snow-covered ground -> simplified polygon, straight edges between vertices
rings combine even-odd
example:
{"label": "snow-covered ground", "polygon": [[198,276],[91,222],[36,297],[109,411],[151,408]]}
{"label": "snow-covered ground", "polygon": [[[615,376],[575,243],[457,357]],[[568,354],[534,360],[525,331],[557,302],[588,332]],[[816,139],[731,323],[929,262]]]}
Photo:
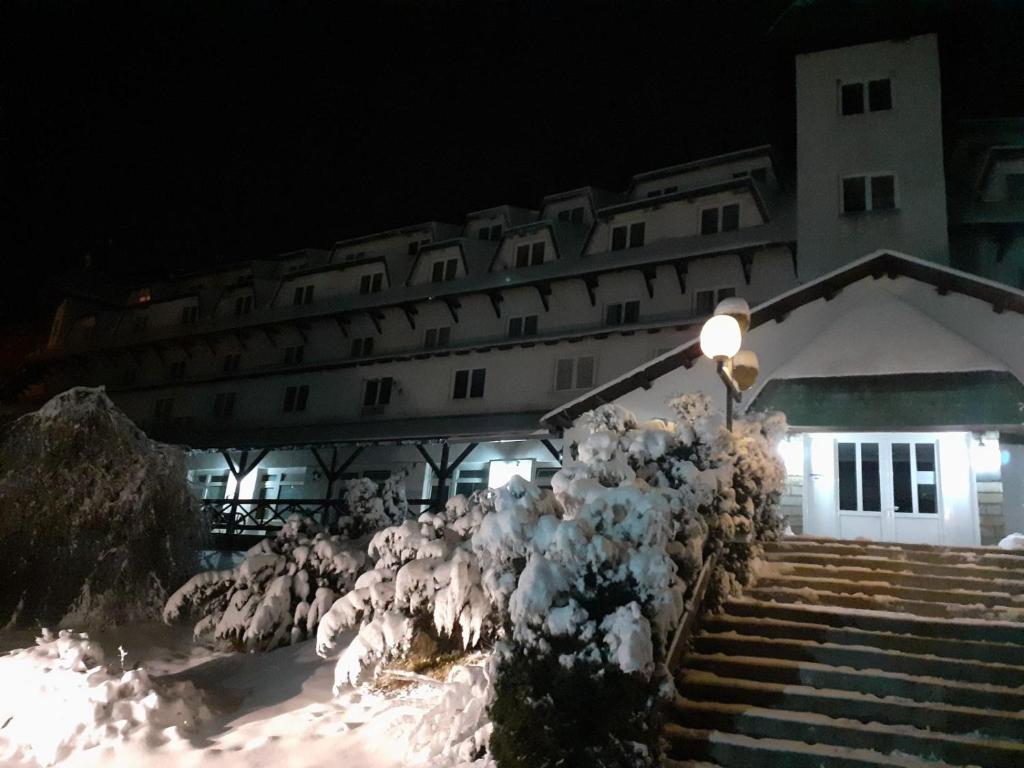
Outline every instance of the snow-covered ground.
{"label": "snow-covered ground", "polygon": [[[214,766],[254,768],[280,766],[295,768],[343,764],[346,768],[396,768],[409,765],[408,749],[423,715],[441,701],[443,686],[419,683],[387,693],[348,689],[332,699],[333,664],[316,656],[314,642],[306,642],[267,653],[215,653],[193,645],[189,631],[155,624],[125,626],[92,634],[119,673],[118,646],[126,651],[125,669],[141,663],[157,683],[190,682],[200,689],[212,714],[193,733],[169,739],[155,738],[152,730],[137,729],[124,738],[111,735],[95,747],[75,750],[56,765],[67,768]],[[0,764],[14,768],[36,768],[41,762],[12,743],[15,719],[27,712],[48,712],[45,701],[53,701],[55,714],[62,684],[41,692],[50,671],[40,677],[38,687],[0,683]],[[35,641],[30,633],[0,633],[0,651],[31,646]],[[8,679],[17,658],[23,664],[25,654],[0,656],[0,681]],[[47,728],[69,730],[68,722],[55,722]],[[351,638],[344,638],[339,647],[343,649]]]}

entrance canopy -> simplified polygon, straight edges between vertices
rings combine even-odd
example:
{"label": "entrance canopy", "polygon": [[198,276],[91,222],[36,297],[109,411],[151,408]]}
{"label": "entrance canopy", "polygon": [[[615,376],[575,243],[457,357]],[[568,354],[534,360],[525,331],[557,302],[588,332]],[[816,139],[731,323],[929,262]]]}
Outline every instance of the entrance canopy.
{"label": "entrance canopy", "polygon": [[[759,355],[760,373],[756,385],[745,397],[745,408],[783,410],[792,426],[804,430],[871,430],[976,429],[1024,432],[1024,292],[965,273],[899,253],[883,251],[871,255],[754,308],[744,346]],[[618,403],[645,419],[667,415],[666,400],[681,392],[706,392],[724,408],[724,392],[712,362],[703,357],[696,339],[543,416],[548,427],[566,430],[580,414],[608,401]]]}

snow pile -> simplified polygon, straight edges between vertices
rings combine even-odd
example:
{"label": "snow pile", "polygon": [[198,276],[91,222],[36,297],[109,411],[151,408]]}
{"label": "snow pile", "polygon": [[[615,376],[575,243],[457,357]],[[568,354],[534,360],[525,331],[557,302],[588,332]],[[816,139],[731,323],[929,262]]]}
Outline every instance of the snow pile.
{"label": "snow pile", "polygon": [[354,586],[365,562],[364,554],[340,536],[328,536],[310,518],[294,515],[273,538],[265,539],[247,552],[244,560],[234,569],[206,572],[195,575],[172,595],[163,609],[164,622],[170,623],[190,614],[202,614],[194,630],[196,640],[246,650],[269,650],[284,644],[297,642],[311,635],[338,596]]}
{"label": "snow pile", "polygon": [[182,740],[210,715],[192,683],[161,684],[152,680],[144,669],[134,669],[117,674],[104,667],[104,652],[85,635],[63,630],[56,636],[44,629],[34,648],[15,651],[0,657],[0,725],[0,762],[9,763],[34,761],[47,766],[65,759],[72,754],[101,745],[113,745],[141,736],[153,745]]}
{"label": "snow pile", "polygon": [[1012,533],[1005,537],[998,543],[998,547],[1005,550],[1024,550],[1024,533]]}
{"label": "snow pile", "polygon": [[109,399],[102,389],[74,388],[54,397],[38,411],[20,418],[0,433],[0,560],[5,564],[0,590],[0,626],[58,622],[97,625],[157,617],[169,589],[193,573],[202,525],[188,494],[183,451],[148,439]]}
{"label": "snow pile", "polygon": [[347,538],[355,539],[388,526],[397,525],[409,518],[409,512],[406,495],[405,484],[407,473],[402,471],[393,473],[382,483],[378,483],[368,478],[356,478],[346,482],[344,494],[344,511],[337,524],[339,532]]}
{"label": "snow pile", "polygon": [[448,766],[455,768],[494,768],[495,764],[485,756],[492,727],[486,712],[493,698],[493,679],[495,672],[492,658],[480,664],[455,666],[448,675],[443,694],[439,702],[425,714],[411,737],[409,753],[410,762],[429,765],[433,768]]}

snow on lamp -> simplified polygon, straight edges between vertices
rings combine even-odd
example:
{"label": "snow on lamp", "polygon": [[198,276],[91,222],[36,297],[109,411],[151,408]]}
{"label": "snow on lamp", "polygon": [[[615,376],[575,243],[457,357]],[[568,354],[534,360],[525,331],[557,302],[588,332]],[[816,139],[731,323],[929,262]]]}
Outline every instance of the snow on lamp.
{"label": "snow on lamp", "polygon": [[702,352],[706,357],[719,362],[723,362],[733,357],[740,349],[742,333],[739,322],[730,315],[723,314],[713,316],[706,321],[700,333],[700,344]]}
{"label": "snow on lamp", "polygon": [[718,303],[713,313],[715,316],[724,315],[731,316],[736,320],[740,327],[741,334],[746,332],[750,326],[750,309],[746,300],[735,296],[724,299]]}
{"label": "snow on lamp", "polygon": [[740,349],[732,359],[731,374],[740,391],[745,391],[749,389],[755,381],[758,374],[759,366],[759,362],[757,356],[753,351]]}

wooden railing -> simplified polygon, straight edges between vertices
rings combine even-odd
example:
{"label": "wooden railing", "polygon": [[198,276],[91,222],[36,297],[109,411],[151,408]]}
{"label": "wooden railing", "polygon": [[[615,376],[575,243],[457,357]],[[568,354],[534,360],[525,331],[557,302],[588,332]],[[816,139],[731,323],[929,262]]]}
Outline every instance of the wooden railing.
{"label": "wooden railing", "polygon": [[673,673],[677,670],[688,645],[695,624],[703,610],[703,603],[707,590],[718,564],[719,554],[715,552],[705,559],[691,594],[685,605],[683,615],[673,636],[667,655],[667,664],[669,671]]}

